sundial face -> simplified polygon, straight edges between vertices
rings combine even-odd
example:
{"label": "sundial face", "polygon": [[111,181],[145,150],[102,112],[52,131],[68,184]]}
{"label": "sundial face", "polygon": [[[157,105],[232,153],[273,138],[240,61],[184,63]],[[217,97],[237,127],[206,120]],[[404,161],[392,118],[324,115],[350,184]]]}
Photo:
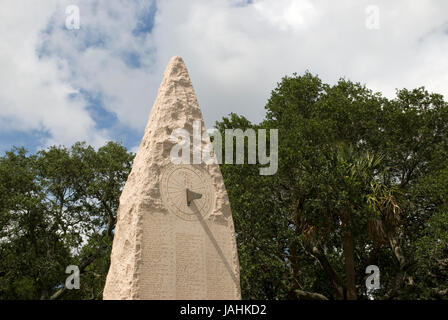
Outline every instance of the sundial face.
{"label": "sundial face", "polygon": [[207,215],[214,208],[214,188],[209,174],[199,168],[188,165],[171,165],[163,171],[162,176],[160,189],[163,202],[168,211],[174,214],[183,220],[194,221],[199,218],[199,214],[203,217]]}

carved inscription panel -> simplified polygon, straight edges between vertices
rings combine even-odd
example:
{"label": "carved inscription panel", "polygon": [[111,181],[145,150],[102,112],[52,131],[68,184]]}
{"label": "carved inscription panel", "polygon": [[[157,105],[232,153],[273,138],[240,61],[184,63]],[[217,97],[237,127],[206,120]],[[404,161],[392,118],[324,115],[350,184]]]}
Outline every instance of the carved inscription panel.
{"label": "carved inscription panel", "polygon": [[204,244],[202,235],[197,235],[182,233],[176,233],[176,299],[182,300],[199,299],[204,299],[206,291],[206,282],[205,276],[206,272],[204,254]]}

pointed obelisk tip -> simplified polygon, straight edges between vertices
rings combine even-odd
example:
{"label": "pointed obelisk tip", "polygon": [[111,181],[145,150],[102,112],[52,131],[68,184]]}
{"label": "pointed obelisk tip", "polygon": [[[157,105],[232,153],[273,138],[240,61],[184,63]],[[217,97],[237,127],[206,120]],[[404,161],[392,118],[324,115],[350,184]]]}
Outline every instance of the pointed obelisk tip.
{"label": "pointed obelisk tip", "polygon": [[188,71],[183,59],[179,56],[175,56],[170,59],[170,60],[165,70],[163,80],[161,86],[166,86],[168,81],[169,82],[174,81],[178,83],[180,79],[187,80],[187,82],[190,82],[189,78]]}
{"label": "pointed obelisk tip", "polygon": [[173,56],[170,60],[168,64],[169,65],[176,65],[180,64],[184,65],[184,59],[183,61],[182,57],[178,56]]}
{"label": "pointed obelisk tip", "polygon": [[178,61],[176,60],[180,61],[183,61],[182,57],[180,56],[173,56],[171,59],[171,61]]}

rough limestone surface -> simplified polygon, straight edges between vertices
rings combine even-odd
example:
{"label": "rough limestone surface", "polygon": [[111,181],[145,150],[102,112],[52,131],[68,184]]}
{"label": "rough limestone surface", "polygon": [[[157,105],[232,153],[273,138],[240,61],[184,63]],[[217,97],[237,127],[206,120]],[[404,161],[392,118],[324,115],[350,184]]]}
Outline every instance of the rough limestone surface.
{"label": "rough limestone surface", "polygon": [[[210,147],[210,140],[206,132],[201,113],[183,58],[173,57],[166,68],[163,79],[131,171],[121,195],[111,256],[111,263],[103,293],[103,299],[240,299],[239,266],[233,221],[228,197],[218,164],[197,164],[177,165],[172,163],[170,156],[171,149],[177,142],[169,138],[174,129],[185,129],[193,136],[193,121],[200,121],[203,138],[200,142],[203,147]],[[203,198],[192,200],[192,206],[185,207],[185,192],[171,191],[170,187],[177,185],[184,175],[186,180],[193,178],[193,183],[199,188],[205,188]],[[179,191],[186,186],[181,185]]]}

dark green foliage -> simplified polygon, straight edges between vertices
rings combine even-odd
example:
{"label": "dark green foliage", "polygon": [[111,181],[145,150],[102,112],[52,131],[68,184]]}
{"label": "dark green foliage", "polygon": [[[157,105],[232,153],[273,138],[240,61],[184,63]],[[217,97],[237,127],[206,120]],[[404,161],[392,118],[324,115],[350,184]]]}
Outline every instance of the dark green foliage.
{"label": "dark green foliage", "polygon": [[243,117],[233,114],[216,123],[216,128],[222,132],[230,128],[274,128],[279,130],[279,170],[275,176],[260,176],[255,165],[221,165],[230,198],[238,237],[243,297],[257,299],[303,298],[297,290],[321,293],[329,299],[367,299],[365,268],[369,265],[378,265],[381,273],[381,289],[369,294],[377,299],[433,299],[448,298],[448,216],[447,212],[448,150],[448,107],[442,96],[429,93],[422,88],[398,91],[395,99],[389,100],[359,84],[343,79],[333,86],[325,84],[316,76],[306,72],[303,76],[284,77],[273,92],[266,106],[267,114],[262,124],[254,125]]}
{"label": "dark green foliage", "polygon": [[[62,147],[53,147],[30,156],[24,149],[13,149],[0,159],[0,299],[47,299],[51,298],[90,299],[101,298],[108,267],[119,196],[130,169],[133,156],[120,145],[110,142],[97,151],[80,143],[76,144],[69,150]],[[81,270],[81,290],[63,290],[66,277],[65,270],[68,265],[77,265]]]}

